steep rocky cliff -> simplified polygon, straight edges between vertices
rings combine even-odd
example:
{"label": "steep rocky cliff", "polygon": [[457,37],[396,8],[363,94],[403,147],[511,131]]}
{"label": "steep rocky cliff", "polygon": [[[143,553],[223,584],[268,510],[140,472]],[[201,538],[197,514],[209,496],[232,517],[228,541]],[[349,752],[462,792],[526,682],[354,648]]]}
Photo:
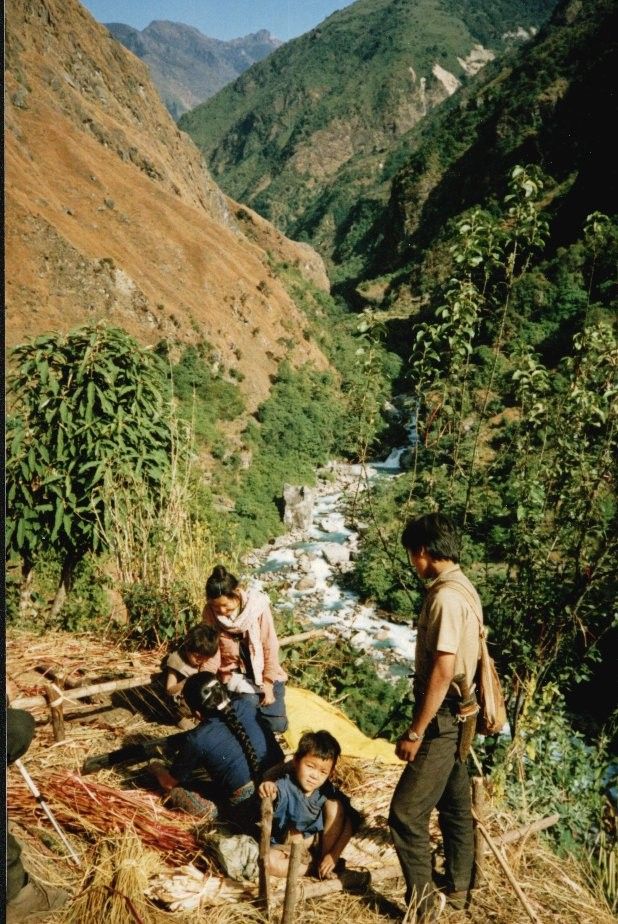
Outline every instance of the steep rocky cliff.
{"label": "steep rocky cliff", "polygon": [[[264,223],[259,245],[245,235],[232,215],[235,208],[216,187],[191,140],[177,128],[151,84],[147,68],[110,36],[76,0],[10,0],[6,7],[5,156],[7,341],[9,346],[43,330],[65,329],[90,319],[106,319],[151,344],[164,337],[183,343],[207,340],[220,352],[223,363],[245,374],[243,385],[252,406],[263,398],[282,352],[281,342],[303,329],[302,316],[271,271],[264,247],[326,282],[320,259],[304,245],[301,249]],[[323,368],[326,363],[320,351],[301,337],[302,346],[284,352],[293,361],[310,359]]]}

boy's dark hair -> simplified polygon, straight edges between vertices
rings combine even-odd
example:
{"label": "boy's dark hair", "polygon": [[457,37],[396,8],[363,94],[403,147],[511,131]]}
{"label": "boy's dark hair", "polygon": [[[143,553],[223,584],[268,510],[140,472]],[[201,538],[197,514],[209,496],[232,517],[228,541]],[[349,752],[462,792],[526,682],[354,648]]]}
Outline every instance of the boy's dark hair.
{"label": "boy's dark hair", "polygon": [[207,599],[216,599],[222,596],[231,597],[237,597],[239,584],[238,579],[233,575],[222,565],[216,565],[206,582],[205,589]]}
{"label": "boy's dark hair", "polygon": [[205,624],[201,624],[192,628],[187,634],[180,648],[187,652],[197,654],[206,657],[211,657],[215,655],[219,647],[220,633],[216,628]]}
{"label": "boy's dark hair", "polygon": [[401,536],[401,542],[405,549],[411,552],[418,552],[423,547],[433,560],[450,560],[455,563],[459,563],[459,537],[457,529],[451,518],[444,514],[438,512],[423,515],[408,521]]}
{"label": "boy's dark hair", "polygon": [[327,731],[323,730],[313,732],[305,732],[300,739],[294,757],[300,759],[309,755],[317,757],[324,760],[332,760],[334,765],[337,761],[341,753],[341,748],[337,740]]}

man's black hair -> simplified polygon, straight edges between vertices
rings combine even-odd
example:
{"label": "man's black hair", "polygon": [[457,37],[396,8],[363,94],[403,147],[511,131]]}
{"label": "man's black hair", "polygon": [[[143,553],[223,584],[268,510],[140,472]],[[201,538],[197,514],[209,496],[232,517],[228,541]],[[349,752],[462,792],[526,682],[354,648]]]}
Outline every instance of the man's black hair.
{"label": "man's black hair", "polygon": [[218,711],[221,705],[229,702],[226,689],[220,682],[215,674],[205,671],[199,671],[185,680],[182,690],[182,694],[185,701],[192,713],[197,712],[204,718],[210,713]]}
{"label": "man's black hair", "polygon": [[325,760],[332,760],[334,766],[341,753],[341,748],[338,742],[328,731],[321,730],[314,732],[305,732],[300,739],[294,757],[300,759],[309,755]]}
{"label": "man's black hair", "polygon": [[442,560],[448,560],[459,563],[459,537],[457,529],[451,518],[444,514],[436,512],[423,515],[419,517],[408,521],[401,536],[401,542],[405,549],[411,552],[419,552],[423,547],[431,558],[437,561]]}
{"label": "man's black hair", "polygon": [[215,655],[219,647],[220,633],[215,627],[205,624],[201,624],[189,630],[181,646],[184,651],[200,655],[206,657],[211,657]]}

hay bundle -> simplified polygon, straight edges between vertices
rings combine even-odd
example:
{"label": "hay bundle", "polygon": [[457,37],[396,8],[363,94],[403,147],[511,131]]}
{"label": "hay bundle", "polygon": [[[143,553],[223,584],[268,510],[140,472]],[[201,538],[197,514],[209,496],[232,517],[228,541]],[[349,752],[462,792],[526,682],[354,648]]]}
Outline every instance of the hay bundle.
{"label": "hay bundle", "polygon": [[127,924],[132,921],[142,924],[149,924],[153,921],[145,895],[148,879],[159,868],[159,858],[154,852],[145,850],[135,832],[129,831],[117,839],[107,838],[98,845],[92,864],[87,873],[77,897],[62,914],[60,919],[67,924],[82,924],[87,921],[104,921],[108,924]]}
{"label": "hay bundle", "polygon": [[[164,808],[154,795],[137,790],[123,791],[100,783],[86,782],[75,773],[57,773],[50,776],[46,783],[46,798],[61,825],[69,829],[105,836],[125,831],[130,825],[143,843],[161,853],[172,863],[181,864],[193,859],[201,851],[193,833],[181,824],[178,815]],[[18,796],[18,791],[10,792],[11,814],[19,814],[21,800]],[[23,808],[30,814],[32,809],[31,800]]]}

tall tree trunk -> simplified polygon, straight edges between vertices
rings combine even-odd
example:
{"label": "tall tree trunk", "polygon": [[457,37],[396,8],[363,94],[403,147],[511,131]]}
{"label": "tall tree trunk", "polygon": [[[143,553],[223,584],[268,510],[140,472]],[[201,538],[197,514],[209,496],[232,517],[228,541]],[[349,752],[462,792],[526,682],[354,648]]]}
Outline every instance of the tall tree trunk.
{"label": "tall tree trunk", "polygon": [[22,580],[20,588],[19,609],[19,613],[20,617],[25,617],[31,602],[31,591],[34,575],[34,567],[32,561],[28,559],[24,559],[22,563]]}
{"label": "tall tree trunk", "polygon": [[65,602],[68,593],[72,586],[74,569],[78,559],[75,554],[67,554],[64,560],[59,584],[51,608],[50,615],[52,619],[58,616]]}

